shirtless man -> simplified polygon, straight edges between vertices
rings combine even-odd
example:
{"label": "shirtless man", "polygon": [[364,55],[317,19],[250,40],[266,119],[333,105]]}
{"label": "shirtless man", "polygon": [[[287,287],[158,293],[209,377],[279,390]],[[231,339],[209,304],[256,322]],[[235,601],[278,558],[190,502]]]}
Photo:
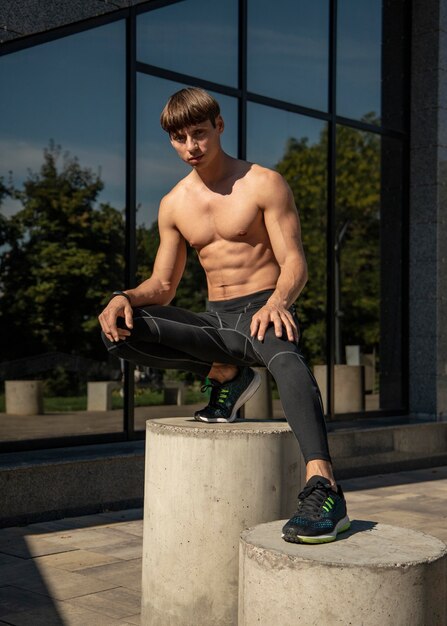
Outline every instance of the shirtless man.
{"label": "shirtless man", "polygon": [[[299,333],[294,304],[307,280],[307,268],[301,241],[299,218],[291,191],[284,179],[274,171],[230,157],[222,150],[220,139],[224,126],[218,103],[204,90],[189,87],[172,95],[161,114],[161,123],[179,157],[193,168],[163,199],[159,211],[160,244],[151,277],[135,288],[116,292],[99,317],[105,344],[112,354],[137,364],[155,367],[185,369],[210,379],[211,393],[209,405],[195,414],[195,419],[206,422],[230,422],[235,419],[238,408],[251,397],[259,385],[259,376],[250,365],[266,366],[276,380],[287,420],[299,442],[306,464],[306,486],[299,495],[297,511],[283,528],[283,539],[294,542],[319,543],[332,541],[350,525],[343,494],[333,475],[320,396],[315,380],[305,363],[298,347]],[[207,278],[208,292],[207,312],[198,314],[170,305],[185,268],[187,244],[195,248]]]}

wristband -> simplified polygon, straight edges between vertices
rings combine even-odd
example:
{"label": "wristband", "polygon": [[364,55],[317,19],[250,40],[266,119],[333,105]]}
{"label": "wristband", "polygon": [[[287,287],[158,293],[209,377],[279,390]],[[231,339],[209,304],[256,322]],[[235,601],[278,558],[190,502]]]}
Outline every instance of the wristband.
{"label": "wristband", "polygon": [[112,298],[116,296],[122,296],[126,298],[131,305],[131,299],[129,295],[123,291],[119,290],[112,292]]}

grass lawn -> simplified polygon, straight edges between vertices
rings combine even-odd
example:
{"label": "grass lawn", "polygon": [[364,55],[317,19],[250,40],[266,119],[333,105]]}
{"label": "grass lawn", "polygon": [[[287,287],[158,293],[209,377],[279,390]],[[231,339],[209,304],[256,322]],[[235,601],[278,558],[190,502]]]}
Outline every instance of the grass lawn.
{"label": "grass lawn", "polygon": [[[82,411],[87,409],[87,395],[82,396],[62,397],[44,397],[44,412],[57,412]],[[142,406],[163,405],[163,392],[152,391],[148,390],[140,390],[135,397],[135,406]],[[186,396],[186,403],[189,404],[199,402],[207,396],[194,389],[187,389]],[[123,399],[117,391],[112,394],[112,409],[118,409],[123,407]],[[5,395],[0,393],[0,412],[5,412]]]}

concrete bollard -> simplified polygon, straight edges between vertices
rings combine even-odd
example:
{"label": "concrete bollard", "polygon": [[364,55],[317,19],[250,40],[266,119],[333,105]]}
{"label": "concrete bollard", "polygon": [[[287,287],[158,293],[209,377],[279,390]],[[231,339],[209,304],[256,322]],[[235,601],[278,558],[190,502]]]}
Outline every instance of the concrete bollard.
{"label": "concrete bollard", "polygon": [[186,391],[185,384],[181,381],[165,381],[163,384],[164,400],[164,404],[175,405],[175,404],[179,406],[186,403]]}
{"label": "concrete bollard", "polygon": [[99,381],[95,382],[88,382],[87,387],[87,411],[110,411],[112,408],[112,391],[121,387],[121,383],[113,381]]}
{"label": "concrete bollard", "polygon": [[239,626],[270,626],[275,623],[284,626],[320,626],[324,625],[339,626],[355,625],[376,626],[446,626],[446,602],[447,546],[437,538],[412,530],[371,522],[353,521],[351,530],[343,534],[333,543],[321,545],[303,545],[286,543],[281,537],[281,529],[286,520],[256,526],[242,533],[240,543]]}
{"label": "concrete bollard", "polygon": [[258,372],[261,377],[261,383],[258,389],[255,393],[244,405],[241,410],[242,414],[245,419],[269,419],[273,418],[273,409],[272,396],[270,382],[270,372],[265,368],[251,368]]}
{"label": "concrete bollard", "polygon": [[43,405],[42,382],[37,380],[13,380],[9,381],[5,381],[5,401],[7,414],[24,415],[37,415],[43,413]]}
{"label": "concrete bollard", "polygon": [[234,626],[237,622],[238,576],[238,549],[240,532],[251,525],[289,515],[296,505],[296,496],[301,486],[301,456],[297,442],[287,423],[246,421],[229,424],[208,424],[197,422],[190,418],[165,418],[147,421],[143,551],[142,626]]}
{"label": "concrete bollard", "polygon": [[[365,407],[365,394],[364,371],[364,366],[356,365],[334,365],[334,407],[335,413],[362,412]],[[314,375],[320,389],[325,412],[327,412],[326,402],[327,372],[327,365],[316,365],[314,368]]]}

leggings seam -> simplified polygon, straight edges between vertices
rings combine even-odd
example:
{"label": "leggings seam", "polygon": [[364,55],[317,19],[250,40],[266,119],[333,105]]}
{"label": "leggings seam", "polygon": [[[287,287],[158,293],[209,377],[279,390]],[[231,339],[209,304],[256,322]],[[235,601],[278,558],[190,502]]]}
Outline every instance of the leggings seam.
{"label": "leggings seam", "polygon": [[[291,354],[295,356],[304,364],[303,360],[296,352],[288,351],[282,351],[272,356],[267,365],[267,369],[270,369],[270,366],[273,360],[277,357],[284,354]],[[307,365],[306,368],[307,370]]]}
{"label": "leggings seam", "polygon": [[216,315],[218,320],[220,324],[220,329],[223,329],[223,323],[221,318],[217,312],[216,311]]}
{"label": "leggings seam", "polygon": [[234,327],[234,330],[237,331],[237,327],[240,321],[242,314],[243,313],[240,313],[238,318]]}
{"label": "leggings seam", "polygon": [[[265,360],[255,347],[254,344],[254,338],[249,338],[249,340],[253,349],[254,352],[260,361],[265,364]],[[246,339],[248,339],[247,336]]]}
{"label": "leggings seam", "polygon": [[[132,350],[136,352],[145,356],[150,356],[151,359],[155,359],[165,361],[169,361],[169,359],[155,355],[149,352],[144,352],[140,350],[134,346],[130,343],[124,342],[127,347]],[[195,364],[199,364],[208,366],[211,365],[207,362],[201,361],[198,359],[187,359],[179,357],[174,358],[175,361],[187,362]],[[117,345],[110,347],[110,351],[117,349],[118,347]]]}
{"label": "leggings seam", "polygon": [[[140,309],[146,314],[147,318],[148,318],[152,320],[158,332],[159,340],[158,338],[158,343],[161,343],[161,332],[160,328],[155,319],[155,318],[144,309]],[[146,319],[146,317],[142,316],[141,315],[140,319]],[[138,319],[138,318],[139,317],[135,318]]]}

